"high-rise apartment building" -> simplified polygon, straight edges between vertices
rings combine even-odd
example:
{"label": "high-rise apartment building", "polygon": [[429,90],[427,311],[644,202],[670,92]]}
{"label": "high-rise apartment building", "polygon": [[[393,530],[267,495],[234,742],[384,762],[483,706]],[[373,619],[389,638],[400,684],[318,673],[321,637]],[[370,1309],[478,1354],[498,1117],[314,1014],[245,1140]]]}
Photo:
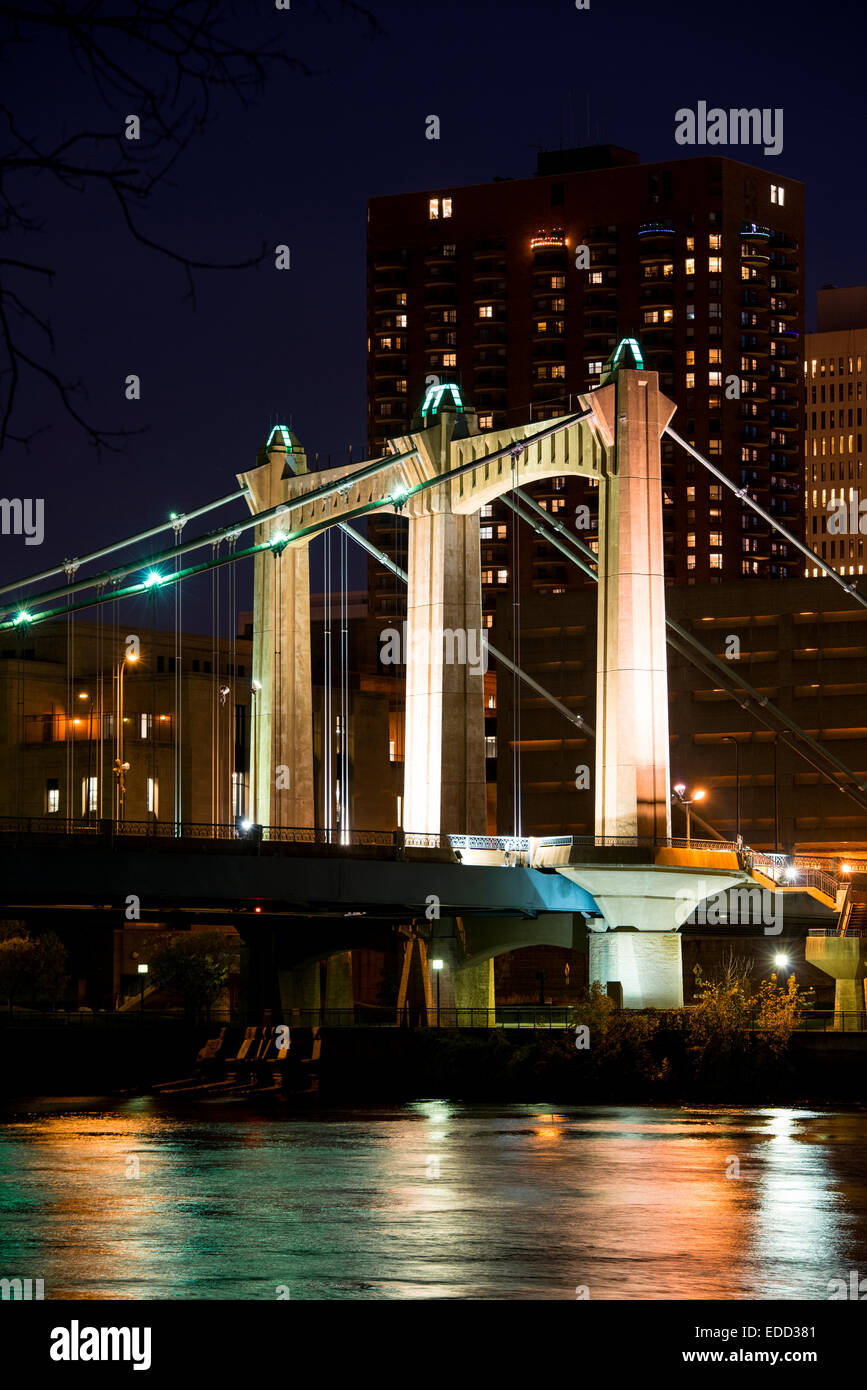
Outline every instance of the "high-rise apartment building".
{"label": "high-rise apartment building", "polygon": [[[867,533],[867,493],[864,486],[864,412],[867,407],[867,286],[840,289],[829,287],[818,293],[818,332],[806,336],[804,375],[805,520],[808,545],[835,570],[850,577],[863,574]],[[805,564],[809,577],[822,576],[821,568]]]}
{"label": "high-rise apartment building", "polygon": [[[457,382],[487,431],[564,414],[599,383],[606,360],[621,337],[638,338],[646,367],[659,373],[661,387],[678,404],[674,427],[799,536],[804,535],[800,391],[803,353],[803,187],[781,175],[713,155],[642,166],[636,153],[608,146],[541,154],[535,177],[370,199],[368,217],[368,428],[370,453],[381,454],[391,436],[406,433],[431,377]],[[789,577],[803,573],[797,552],[672,443],[663,444],[666,575],[674,584],[749,577]],[[564,593],[584,582],[557,552],[524,527],[513,538],[511,513],[496,503],[481,520],[485,620],[490,623],[504,585],[535,593]],[[591,508],[591,539],[596,498],[586,480],[551,479],[532,490],[543,506],[572,524],[579,504]],[[394,582],[371,571],[371,612],[383,617],[395,612]],[[369,534],[387,551],[398,542],[395,518],[375,518]]]}

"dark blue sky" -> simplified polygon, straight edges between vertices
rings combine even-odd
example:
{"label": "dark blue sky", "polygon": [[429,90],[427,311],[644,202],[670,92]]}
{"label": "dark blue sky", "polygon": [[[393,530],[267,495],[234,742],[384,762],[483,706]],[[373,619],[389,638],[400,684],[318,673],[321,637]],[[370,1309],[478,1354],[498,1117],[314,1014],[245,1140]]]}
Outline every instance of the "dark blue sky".
{"label": "dark blue sky", "polygon": [[[835,0],[807,7],[736,0],[717,6],[591,0],[590,11],[577,11],[571,0],[540,4],[371,5],[385,32],[372,39],[365,22],[332,0],[321,10],[294,0],[289,13],[244,5],[235,21],[246,42],[282,32],[289,51],[324,71],[312,78],[276,73],[262,99],[249,109],[221,96],[210,129],[192,145],[140,224],[148,234],[201,259],[242,259],[264,242],[291,246],[292,271],[273,270],[273,257],[255,271],[201,273],[195,313],[185,304],[183,275],[170,262],[130,241],[107,194],[65,191],[43,177],[21,185],[45,229],[28,237],[28,255],[58,269],[53,288],[40,302],[51,308],[56,340],[54,369],[86,387],[80,408],[103,427],[148,426],[119,453],[99,457],[47,387],[24,381],[19,426],[49,425],[28,453],[12,444],[2,452],[4,495],[46,497],[46,539],[42,547],[25,547],[21,538],[0,537],[0,572],[4,580],[39,569],[231,490],[236,472],[250,466],[270,420],[288,416],[310,451],[338,452],[365,439],[365,204],[370,195],[532,174],[538,147],[587,141],[586,106],[590,97],[592,139],[632,147],[646,160],[684,157],[674,140],[674,111],[704,99],[711,105],[784,108],[784,150],[776,161],[741,149],[721,150],[807,183],[808,328],[819,283],[864,283],[864,41],[867,25],[861,5]],[[58,45],[18,50],[4,95],[26,129],[68,134],[83,127],[110,129],[113,120]],[[125,403],[122,383],[129,372],[142,377],[142,401]],[[442,122],[439,142],[425,139],[425,117],[434,112]]]}

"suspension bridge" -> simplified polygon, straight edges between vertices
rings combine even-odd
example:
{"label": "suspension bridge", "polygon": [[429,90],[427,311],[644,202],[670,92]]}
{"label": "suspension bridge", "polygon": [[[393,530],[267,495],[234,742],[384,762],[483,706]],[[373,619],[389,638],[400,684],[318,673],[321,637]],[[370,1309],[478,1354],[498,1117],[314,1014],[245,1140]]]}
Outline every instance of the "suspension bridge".
{"label": "suspension bridge", "polygon": [[[739,701],[845,795],[867,807],[866,785],[817,740],[665,614],[660,442],[667,435],[864,606],[866,599],[670,428],[675,406],[662,395],[634,340],[623,340],[600,386],[560,419],[482,434],[473,408],[450,383],[429,389],[408,435],[393,439],[384,457],[312,472],[301,440],[285,426],[274,427],[253,468],[237,475],[238,489],[158,526],[0,589],[0,631],[25,631],[50,620],[66,622],[68,707],[72,704],[76,615],[112,604],[116,643],[119,604],[152,591],[171,591],[175,616],[175,780],[172,816],[129,822],[124,808],[123,675],[136,652],[112,647],[115,755],[110,798],[103,794],[101,757],[96,814],[75,818],[68,787],[65,817],[10,817],[0,828],[0,862],[7,908],[116,905],[132,894],[158,912],[182,905],[247,913],[240,930],[258,957],[259,999],[282,1010],[319,1006],[321,958],[334,962],[328,1004],[346,1004],[345,953],[388,924],[406,934],[399,1005],[413,988],[431,1005],[431,948],[445,961],[443,1007],[493,1007],[493,957],[522,944],[570,945],[589,927],[590,978],[621,985],[626,1006],[679,1007],[683,1002],[680,928],[701,899],[765,882],[781,893],[809,892],[833,922],[850,921],[848,934],[822,936],[821,960],[845,999],[863,996],[863,961],[840,886],[805,866],[761,863],[741,843],[672,838],[666,643],[730,687]],[[484,686],[470,661],[446,661],[443,650],[456,633],[483,637],[479,514],[498,498],[598,586],[596,728],[591,727],[521,668],[518,638],[511,656],[490,646],[490,656],[595,741],[595,835],[541,840],[523,836],[517,801],[512,835],[486,836]],[[183,817],[181,598],[185,581],[245,562],[253,562],[252,707],[249,735],[249,803],[227,820],[191,826]],[[352,829],[346,639],[347,544],[360,545],[407,587],[405,733],[401,824],[379,834]],[[311,644],[310,544],[333,530],[340,536],[340,686],[335,699],[328,646],[319,768],[323,791],[318,825]],[[537,480],[582,475],[599,491],[598,551],[591,548],[523,491]],[[371,545],[354,524],[375,511],[399,515],[407,522],[406,569]],[[95,571],[96,562],[172,531],[174,540],[142,566],[133,560]],[[248,514],[190,539],[186,528],[214,509],[244,503]],[[39,869],[49,848],[58,871],[56,885]],[[210,772],[215,786],[232,764],[217,759]]]}

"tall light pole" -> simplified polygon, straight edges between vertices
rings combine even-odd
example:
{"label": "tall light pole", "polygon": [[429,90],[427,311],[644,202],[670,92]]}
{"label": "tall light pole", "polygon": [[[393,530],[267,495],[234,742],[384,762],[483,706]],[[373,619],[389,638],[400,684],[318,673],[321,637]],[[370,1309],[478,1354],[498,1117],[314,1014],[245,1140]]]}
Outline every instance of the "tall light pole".
{"label": "tall light pole", "polygon": [[440,1028],[440,976],[444,963],[443,959],[436,958],[431,961],[431,966],[435,973],[436,977],[436,1008],[437,1028]]}
{"label": "tall light pole", "polygon": [[739,762],[739,742],[734,736],[723,736],[721,741],[733,743],[735,750],[736,804],[736,839],[740,844],[741,836],[740,805],[740,785]]}
{"label": "tall light pole", "polygon": [[686,834],[687,846],[691,841],[691,822],[690,809],[692,804],[703,801],[707,793],[701,788],[695,788],[688,798],[686,784],[680,783],[674,785],[673,790],[681,804],[685,807],[686,815]]}
{"label": "tall light pole", "polygon": [[115,820],[118,824],[122,819],[125,787],[124,774],[129,768],[129,764],[124,762],[123,712],[124,705],[123,686],[125,665],[128,661],[133,664],[139,660],[139,654],[135,651],[128,651],[118,664],[116,676],[117,682],[116,727],[116,756],[114,765],[115,785]]}
{"label": "tall light pole", "polygon": [[88,723],[88,752],[86,788],[84,802],[84,819],[90,819],[90,793],[92,746],[92,725],[94,702],[88,692],[80,692],[78,698],[82,700],[90,700]]}
{"label": "tall light pole", "polygon": [[777,750],[779,734],[775,734],[773,741],[773,783],[774,805],[774,854],[776,855],[779,850],[779,812],[778,789],[777,760]]}

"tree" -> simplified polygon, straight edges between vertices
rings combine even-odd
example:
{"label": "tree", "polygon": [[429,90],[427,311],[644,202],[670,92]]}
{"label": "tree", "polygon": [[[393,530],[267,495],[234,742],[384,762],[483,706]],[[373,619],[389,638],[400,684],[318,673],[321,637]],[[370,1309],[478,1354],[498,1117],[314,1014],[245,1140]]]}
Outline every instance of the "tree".
{"label": "tree", "polygon": [[182,995],[186,1012],[193,1014],[204,1008],[209,1019],[211,1006],[226,988],[230,969],[235,953],[224,935],[218,932],[190,933],[178,934],[156,948],[152,957],[149,971],[152,983],[157,987],[170,986]]}
{"label": "tree", "polygon": [[11,1013],[14,1000],[24,995],[30,1000],[41,997],[49,1000],[54,1009],[67,981],[67,950],[55,932],[50,931],[37,938],[32,938],[22,923],[0,926],[0,997],[6,996]]}
{"label": "tree", "polygon": [[17,927],[0,938],[0,995],[7,998],[9,1011],[12,1012],[14,1001],[23,992],[32,987],[38,975],[40,955],[38,943],[31,939],[26,929],[22,927]]}
{"label": "tree", "polygon": [[[232,262],[215,262],[171,247],[147,234],[141,217],[181,156],[208,124],[218,98],[227,94],[248,105],[261,93],[274,67],[309,78],[315,74],[302,59],[283,51],[283,26],[259,44],[236,38],[230,6],[222,0],[26,0],[21,4],[0,3],[0,60],[32,74],[31,90],[43,90],[43,56],[53,43],[67,44],[70,79],[76,72],[89,86],[80,98],[48,91],[35,121],[0,98],[0,227],[5,249],[0,258],[0,450],[10,441],[27,445],[38,432],[17,433],[20,387],[25,380],[39,378],[50,386],[62,406],[97,448],[117,448],[113,441],[138,431],[106,431],[83,416],[76,401],[82,388],[56,371],[49,361],[54,345],[52,325],[35,286],[53,282],[54,269],[29,253],[33,238],[46,228],[30,211],[30,198],[45,179],[83,195],[102,187],[111,194],[123,232],[181,268],[190,300],[195,303],[195,271],[252,267],[266,255],[264,245]],[[95,90],[108,115],[99,125],[67,136],[62,116],[68,103],[83,105]],[[362,20],[370,37],[380,30],[370,10],[350,0],[335,2]]]}

